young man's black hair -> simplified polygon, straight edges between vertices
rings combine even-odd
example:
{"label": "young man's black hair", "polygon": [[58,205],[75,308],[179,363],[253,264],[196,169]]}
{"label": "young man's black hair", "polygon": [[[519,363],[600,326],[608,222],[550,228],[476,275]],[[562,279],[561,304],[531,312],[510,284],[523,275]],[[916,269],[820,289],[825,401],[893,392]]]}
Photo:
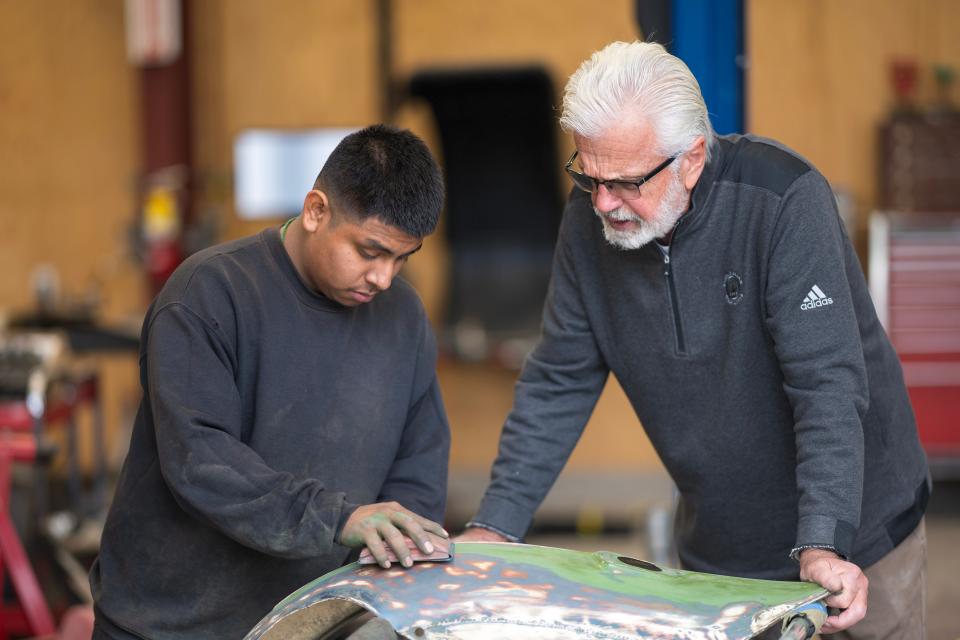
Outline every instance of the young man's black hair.
{"label": "young man's black hair", "polygon": [[326,191],[345,209],[345,213],[358,222],[370,217],[376,217],[385,223],[398,228],[412,236],[422,238],[433,232],[437,224],[443,201],[443,182],[441,172],[426,145],[414,133],[387,125],[377,124],[353,133],[344,138],[331,154],[317,178],[314,187]]}

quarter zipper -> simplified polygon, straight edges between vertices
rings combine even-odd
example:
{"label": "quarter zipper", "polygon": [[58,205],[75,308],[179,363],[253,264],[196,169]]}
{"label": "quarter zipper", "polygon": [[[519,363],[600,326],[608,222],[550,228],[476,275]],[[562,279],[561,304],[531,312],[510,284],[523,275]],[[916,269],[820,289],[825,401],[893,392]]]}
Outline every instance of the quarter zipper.
{"label": "quarter zipper", "polygon": [[673,316],[675,331],[677,352],[684,355],[686,352],[685,342],[679,309],[674,280],[672,273],[672,267],[669,254],[664,254],[664,274],[667,284],[668,290]]}

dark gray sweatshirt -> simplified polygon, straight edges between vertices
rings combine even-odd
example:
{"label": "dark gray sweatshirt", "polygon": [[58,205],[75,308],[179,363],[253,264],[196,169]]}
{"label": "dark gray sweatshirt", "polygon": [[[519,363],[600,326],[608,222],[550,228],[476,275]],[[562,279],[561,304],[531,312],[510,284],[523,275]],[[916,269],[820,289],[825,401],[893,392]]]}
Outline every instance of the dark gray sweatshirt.
{"label": "dark gray sweatshirt", "polygon": [[393,500],[430,519],[441,521],[445,506],[449,431],[435,375],[436,345],[416,292],[400,278],[368,304],[348,309],[310,290],[300,280],[274,228],[249,238],[208,249],[191,257],[177,270],[149,310],[143,326],[140,360],[143,397],[127,457],[103,535],[100,555],[90,574],[100,619],[117,638],[239,638],[288,593],[342,564],[350,551],[334,542],[338,526],[357,505]]}
{"label": "dark gray sweatshirt", "polygon": [[491,482],[474,522],[520,538],[571,452],[611,371],[620,383],[681,495],[675,530],[682,564],[695,570],[764,578],[795,578],[799,567],[788,557],[793,547],[826,545],[866,567],[884,555],[920,521],[928,470],[896,355],[875,313],[860,265],[842,225],[829,184],[810,164],[774,142],[753,137],[721,137],[693,193],[691,209],[680,219],[667,257],[653,244],[626,252],[607,244],[587,193],[574,192],[564,214],[543,321],[543,338],[526,363],[516,388],[515,405],[505,424]]}

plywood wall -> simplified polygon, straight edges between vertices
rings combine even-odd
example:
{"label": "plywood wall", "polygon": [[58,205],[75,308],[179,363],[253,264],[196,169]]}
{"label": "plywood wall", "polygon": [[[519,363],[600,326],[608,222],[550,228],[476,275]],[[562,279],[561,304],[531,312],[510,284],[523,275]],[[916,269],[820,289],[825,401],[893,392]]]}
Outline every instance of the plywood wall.
{"label": "plywood wall", "polygon": [[[855,198],[860,228],[877,202],[877,126],[886,119],[894,103],[889,66],[894,59],[912,59],[918,63],[921,73],[918,99],[925,105],[933,100],[932,64],[949,64],[960,74],[960,3],[955,0],[920,0],[914,3],[885,0],[748,0],[747,44],[749,64],[747,97],[749,130],[780,139],[812,160],[836,187],[846,190]],[[960,106],[960,90],[954,89],[954,103]]]}
{"label": "plywood wall", "polygon": [[206,188],[204,205],[216,208],[223,239],[244,236],[274,222],[243,222],[234,215],[230,190],[233,138],[244,129],[254,127],[296,128],[349,126],[377,121],[379,107],[376,80],[374,2],[351,0],[288,0],[266,3],[256,0],[206,0],[191,3],[191,41],[197,45],[193,63],[195,150],[198,167]]}
{"label": "plywood wall", "polygon": [[123,308],[125,298],[137,298],[137,288],[114,270],[131,266],[122,262],[123,240],[133,207],[137,148],[137,77],[125,58],[122,2],[72,3],[0,2],[0,248],[0,308],[18,307],[31,301],[30,274],[37,264],[50,263],[59,271],[65,292],[80,294],[98,277],[123,280],[122,285],[105,292],[113,304]]}
{"label": "plywood wall", "polygon": [[[89,2],[38,2],[3,0],[0,4],[0,314],[25,310],[33,305],[32,278],[39,265],[48,265],[59,274],[61,290],[66,297],[82,299],[94,294],[103,313],[118,320],[141,314],[145,304],[141,273],[131,258],[127,237],[134,211],[138,147],[137,124],[138,96],[135,70],[127,63],[124,43],[123,3],[118,0]],[[118,433],[130,417],[138,389],[135,357],[102,358],[104,404],[110,433]]]}

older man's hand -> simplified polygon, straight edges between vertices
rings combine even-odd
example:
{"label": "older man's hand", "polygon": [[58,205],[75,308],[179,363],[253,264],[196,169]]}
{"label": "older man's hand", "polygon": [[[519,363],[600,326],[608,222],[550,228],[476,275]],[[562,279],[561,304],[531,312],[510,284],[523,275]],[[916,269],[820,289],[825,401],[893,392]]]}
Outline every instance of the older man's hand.
{"label": "older man's hand", "polygon": [[804,549],[800,555],[800,579],[817,583],[832,593],[825,600],[826,606],[842,610],[839,614],[829,616],[820,631],[823,635],[847,629],[863,619],[867,611],[868,579],[857,565],[843,560],[834,552],[823,549]]}
{"label": "older man's hand", "polygon": [[459,535],[454,537],[453,541],[456,543],[459,542],[508,542],[509,540],[503,536],[493,531],[480,527],[469,527]]}

